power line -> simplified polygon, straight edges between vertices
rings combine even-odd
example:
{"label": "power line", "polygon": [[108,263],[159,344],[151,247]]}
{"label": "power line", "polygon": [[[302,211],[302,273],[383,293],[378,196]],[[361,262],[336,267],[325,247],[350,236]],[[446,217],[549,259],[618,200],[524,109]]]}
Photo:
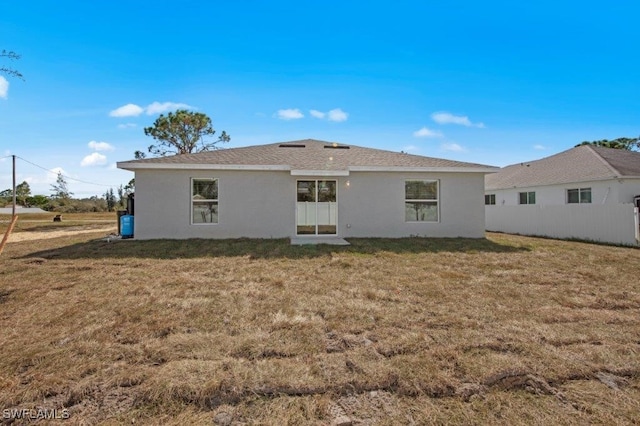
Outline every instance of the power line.
{"label": "power line", "polygon": [[51,170],[18,156],[16,158],[50,173],[56,174],[60,174],[66,179],[86,184],[93,185],[110,188],[117,187],[117,185],[108,185],[85,181],[68,176],[56,171]]}

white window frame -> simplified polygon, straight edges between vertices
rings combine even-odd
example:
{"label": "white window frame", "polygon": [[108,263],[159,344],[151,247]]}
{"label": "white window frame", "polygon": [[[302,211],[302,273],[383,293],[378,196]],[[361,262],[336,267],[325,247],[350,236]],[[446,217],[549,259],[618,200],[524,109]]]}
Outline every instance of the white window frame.
{"label": "white window frame", "polygon": [[[417,178],[411,179],[410,178],[403,181],[403,189],[404,193],[403,202],[403,217],[405,223],[439,223],[441,218],[440,209],[440,180],[436,179],[421,179]],[[406,202],[423,202],[436,203],[436,208],[437,218],[435,221],[429,220],[412,220],[410,221],[406,219]],[[429,183],[436,182],[436,199],[407,199],[406,188],[406,182],[422,182]]]}
{"label": "white window frame", "polygon": [[[592,188],[590,187],[586,187],[584,188],[568,188],[566,191],[566,203],[569,204],[591,204],[592,202]],[[570,202],[569,199],[569,191],[577,191],[578,193],[578,202]],[[590,195],[589,197],[589,201],[583,201],[583,196],[582,198],[583,190],[585,193],[588,189]]]}
{"label": "white window frame", "polygon": [[[220,222],[219,197],[219,178],[212,178],[190,177],[190,224],[196,226],[207,226],[216,225]],[[217,211],[217,222],[194,222],[193,219],[194,216],[193,213],[194,202],[216,202],[218,210]],[[194,200],[194,190],[193,186],[195,181],[216,181],[218,188],[218,199],[200,199]]]}
{"label": "white window frame", "polygon": [[[518,205],[535,205],[536,203],[536,199],[535,201],[536,196],[536,192],[534,191],[521,191],[523,192],[518,192]],[[521,203],[521,194],[526,194],[527,202],[525,203]],[[534,201],[532,203],[531,200],[531,194],[533,194]]]}

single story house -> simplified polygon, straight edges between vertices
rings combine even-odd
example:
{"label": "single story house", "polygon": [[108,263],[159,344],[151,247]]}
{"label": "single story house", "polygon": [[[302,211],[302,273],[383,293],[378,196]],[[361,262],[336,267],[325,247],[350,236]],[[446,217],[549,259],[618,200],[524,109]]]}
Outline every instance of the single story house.
{"label": "single story house", "polygon": [[121,162],[117,164],[119,168],[135,172],[136,198],[134,233],[136,239],[237,238],[291,238],[292,242],[353,237],[407,237],[411,236],[484,238],[485,225],[483,199],[484,175],[498,169],[488,166],[308,139],[295,141]]}
{"label": "single story house", "polygon": [[539,160],[511,165],[485,177],[485,199],[487,230],[568,239],[579,239],[625,245],[637,245],[640,240],[638,209],[640,205],[640,153],[630,151],[586,145],[582,145]]}

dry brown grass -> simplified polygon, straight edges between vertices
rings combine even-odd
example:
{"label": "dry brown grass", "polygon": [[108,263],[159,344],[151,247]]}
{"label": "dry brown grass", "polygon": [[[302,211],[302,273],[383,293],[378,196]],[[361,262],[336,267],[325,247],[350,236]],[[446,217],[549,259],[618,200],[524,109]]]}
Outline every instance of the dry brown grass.
{"label": "dry brown grass", "polygon": [[212,424],[329,424],[343,414],[357,424],[635,424],[640,416],[640,250],[494,234],[485,241],[459,240],[353,240],[350,247],[290,247],[286,241],[103,241],[104,232],[8,244],[0,260],[0,408],[68,408],[72,423]]}

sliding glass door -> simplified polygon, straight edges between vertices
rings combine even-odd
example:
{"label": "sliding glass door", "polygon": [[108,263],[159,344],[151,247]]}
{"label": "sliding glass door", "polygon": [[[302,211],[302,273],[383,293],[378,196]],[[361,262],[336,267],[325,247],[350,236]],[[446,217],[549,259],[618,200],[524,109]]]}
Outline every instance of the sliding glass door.
{"label": "sliding glass door", "polygon": [[337,182],[334,180],[299,180],[297,184],[296,225],[296,231],[297,235],[337,235]]}

